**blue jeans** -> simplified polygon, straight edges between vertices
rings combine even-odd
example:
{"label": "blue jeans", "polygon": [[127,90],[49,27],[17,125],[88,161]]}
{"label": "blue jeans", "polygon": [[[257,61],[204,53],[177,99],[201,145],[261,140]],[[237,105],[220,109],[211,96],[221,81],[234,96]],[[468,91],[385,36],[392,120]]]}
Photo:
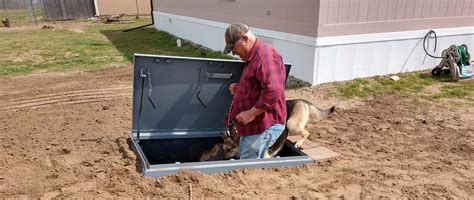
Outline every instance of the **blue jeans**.
{"label": "blue jeans", "polygon": [[278,138],[282,133],[286,126],[282,124],[273,124],[267,129],[262,133],[257,135],[245,136],[240,136],[240,159],[247,159],[264,158],[265,154],[268,150],[269,147],[273,145]]}

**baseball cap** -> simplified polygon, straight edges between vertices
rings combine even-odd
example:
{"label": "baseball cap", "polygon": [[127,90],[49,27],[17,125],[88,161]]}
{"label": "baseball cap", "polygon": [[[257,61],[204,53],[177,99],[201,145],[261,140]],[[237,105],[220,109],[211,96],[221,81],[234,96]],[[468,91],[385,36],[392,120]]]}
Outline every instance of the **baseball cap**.
{"label": "baseball cap", "polygon": [[227,38],[228,36],[229,40],[226,39],[226,45],[223,51],[224,54],[228,54],[229,53],[234,49],[234,45],[240,38],[240,33],[247,33],[249,29],[247,25],[240,23],[236,23],[238,24],[232,24],[227,28],[225,32],[225,37]]}

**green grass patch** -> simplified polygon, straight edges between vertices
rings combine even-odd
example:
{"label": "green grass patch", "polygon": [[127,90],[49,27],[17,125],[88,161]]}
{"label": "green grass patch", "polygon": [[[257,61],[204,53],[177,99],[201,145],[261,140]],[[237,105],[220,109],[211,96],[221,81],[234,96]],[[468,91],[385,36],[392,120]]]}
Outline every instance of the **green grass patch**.
{"label": "green grass patch", "polygon": [[[122,61],[117,62],[116,57],[122,57],[122,53],[114,48],[113,44],[105,38],[101,38],[93,34],[87,33],[79,33],[62,29],[56,30],[32,30],[28,31],[0,33],[0,37],[9,38],[0,41],[1,51],[3,55],[0,59],[0,69],[7,68],[13,70],[1,70],[1,75],[6,75],[23,74],[28,72],[43,71],[62,71],[74,69],[90,69],[103,67],[105,65],[116,63],[125,63]],[[27,65],[29,70],[15,70],[15,68],[22,68]],[[99,43],[103,45],[90,45],[95,43]]]}
{"label": "green grass patch", "polygon": [[30,67],[26,65],[22,65],[18,66],[12,67],[7,67],[1,68],[0,73],[1,74],[19,74],[28,73],[33,71],[33,68]]}
{"label": "green grass patch", "polygon": [[[336,90],[330,95],[337,96],[341,96],[347,98],[351,98],[358,97],[363,98],[390,92],[397,92],[405,94],[425,96],[431,99],[449,98],[454,97],[458,98],[471,96],[474,92],[474,82],[467,82],[451,83],[450,80],[451,79],[450,75],[444,75],[438,78],[430,76],[430,74],[418,72],[413,73],[409,73],[399,74],[400,80],[396,81],[390,79],[390,77],[385,76],[362,79],[357,79],[344,83],[340,83],[336,84]],[[426,94],[424,90],[429,86],[434,84],[441,84],[442,89],[440,91],[433,94]]]}
{"label": "green grass patch", "polygon": [[141,18],[130,24],[112,24],[92,23],[86,27],[82,27],[82,31],[77,31],[73,24],[69,24],[70,30],[68,28],[60,29],[28,29],[20,31],[0,33],[0,55],[0,75],[13,75],[40,72],[65,71],[83,69],[95,69],[120,64],[131,64],[133,61],[133,53],[170,55],[196,57],[223,58],[232,58],[219,52],[214,51],[183,41],[181,49],[176,46],[176,38],[168,33],[156,30],[152,27],[126,32],[122,31],[147,24],[151,22],[150,18]]}
{"label": "green grass patch", "polygon": [[468,82],[463,82],[452,84],[447,85],[443,85],[441,90],[438,92],[431,95],[429,96],[433,99],[452,98],[463,98],[472,96],[474,92],[474,84],[473,80]]}

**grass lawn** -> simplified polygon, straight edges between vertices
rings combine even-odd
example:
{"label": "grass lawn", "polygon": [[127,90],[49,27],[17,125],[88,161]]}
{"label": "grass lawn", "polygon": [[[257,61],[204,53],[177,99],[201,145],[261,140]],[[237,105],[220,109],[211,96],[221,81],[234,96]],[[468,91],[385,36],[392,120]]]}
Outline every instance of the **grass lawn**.
{"label": "grass lawn", "polygon": [[408,95],[415,95],[422,98],[436,101],[445,98],[462,98],[470,101],[474,106],[474,80],[455,82],[451,82],[451,75],[443,75],[440,77],[435,77],[431,76],[430,72],[426,71],[424,72],[415,72],[399,74],[400,79],[399,81],[395,81],[386,76],[381,76],[372,78],[360,79],[356,79],[348,82],[336,84],[336,90],[330,95],[337,96],[341,96],[347,98],[352,98],[356,97],[363,98],[372,96],[389,92],[397,92]]}
{"label": "grass lawn", "polygon": [[[176,47],[176,38],[173,36],[164,32],[157,31],[151,26],[143,29],[127,32],[123,32],[123,30],[151,23],[151,18],[143,18],[138,20],[132,19],[136,22],[129,24],[109,24],[75,21],[61,24],[64,28],[45,29],[37,28],[14,31],[0,32],[0,45],[0,76],[5,75],[14,75],[35,72],[41,72],[62,71],[82,69],[96,69],[118,64],[131,64],[134,53],[156,54],[198,57],[231,58],[218,52],[199,47],[190,43],[184,42],[181,48]],[[77,27],[83,25],[78,31]]]}

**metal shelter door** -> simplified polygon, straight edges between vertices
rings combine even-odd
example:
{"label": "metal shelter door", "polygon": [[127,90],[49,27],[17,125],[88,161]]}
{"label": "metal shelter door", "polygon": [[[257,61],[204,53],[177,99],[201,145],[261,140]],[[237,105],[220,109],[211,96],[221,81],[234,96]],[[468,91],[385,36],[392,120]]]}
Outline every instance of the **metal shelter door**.
{"label": "metal shelter door", "polygon": [[140,137],[150,138],[154,136],[161,138],[192,137],[203,137],[218,136],[220,131],[224,129],[224,118],[227,113],[232,97],[228,90],[230,84],[239,80],[243,66],[243,62],[232,60],[202,59],[166,56],[136,54],[134,59],[133,121],[132,125],[133,133],[140,129]]}

